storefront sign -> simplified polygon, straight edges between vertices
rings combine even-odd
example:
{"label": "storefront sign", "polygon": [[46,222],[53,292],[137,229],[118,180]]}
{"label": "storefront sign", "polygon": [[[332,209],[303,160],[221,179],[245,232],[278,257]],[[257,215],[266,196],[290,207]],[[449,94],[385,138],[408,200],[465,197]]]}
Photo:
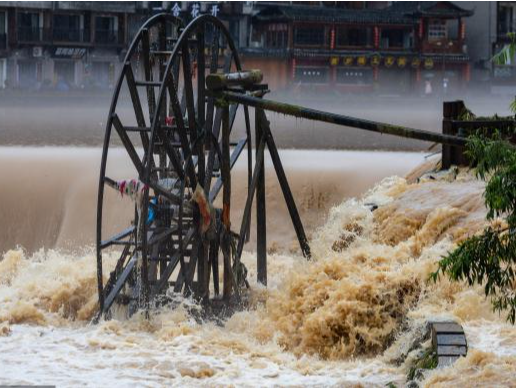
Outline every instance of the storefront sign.
{"label": "storefront sign", "polygon": [[386,57],[384,63],[386,67],[391,67],[393,66],[395,62],[395,58],[391,56],[387,56],[389,57]]}
{"label": "storefront sign", "polygon": [[354,57],[350,56],[346,57],[344,57],[343,60],[343,64],[346,66],[352,66],[354,63]]}
{"label": "storefront sign", "polygon": [[381,62],[381,58],[380,55],[376,55],[372,56],[370,61],[371,65],[371,66],[375,67],[379,66]]}
{"label": "storefront sign", "polygon": [[[201,15],[201,7],[199,3],[192,3],[188,11],[188,13],[191,17],[193,19]],[[171,11],[174,17],[180,17],[182,11],[181,7],[177,2],[172,6]],[[210,7],[206,13],[211,15],[215,17],[217,17],[220,10],[219,5],[215,4]]]}
{"label": "storefront sign", "polygon": [[59,58],[64,58],[79,59],[83,58],[86,53],[86,48],[80,48],[60,47],[56,47],[54,53],[54,57]]}

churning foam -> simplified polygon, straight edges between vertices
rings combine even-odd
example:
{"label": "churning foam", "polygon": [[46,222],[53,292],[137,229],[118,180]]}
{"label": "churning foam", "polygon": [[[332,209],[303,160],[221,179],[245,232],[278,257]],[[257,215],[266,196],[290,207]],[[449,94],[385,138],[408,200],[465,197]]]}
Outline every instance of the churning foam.
{"label": "churning foam", "polygon": [[[436,284],[428,282],[429,274],[436,269],[437,261],[463,239],[481,231],[486,225],[482,194],[484,186],[465,171],[455,176],[438,177],[411,184],[400,178],[386,179],[360,199],[351,199],[331,210],[326,224],[315,232],[311,243],[314,259],[308,263],[296,255],[269,255],[269,288],[265,290],[252,281],[252,292],[257,305],[253,309],[235,314],[222,326],[210,322],[198,323],[187,313],[193,302],[185,300],[178,308],[155,311],[149,321],[137,314],[128,320],[113,320],[94,325],[88,323],[96,308],[95,261],[92,253],[69,255],[52,251],[40,251],[28,256],[19,250],[7,252],[0,264],[0,364],[8,366],[0,377],[0,383],[59,383],[63,385],[89,384],[142,385],[154,386],[167,385],[297,385],[380,386],[390,382],[403,385],[410,360],[414,357],[413,345],[428,319],[456,319],[464,325],[470,348],[469,355],[452,367],[427,373],[425,383],[429,386],[511,385],[516,366],[516,329],[505,322],[505,316],[494,314],[480,287],[469,287],[442,279]],[[248,267],[250,281],[256,278],[255,255],[246,252],[243,259]],[[373,213],[370,209],[372,203],[380,206]],[[29,353],[35,361],[26,362]]]}

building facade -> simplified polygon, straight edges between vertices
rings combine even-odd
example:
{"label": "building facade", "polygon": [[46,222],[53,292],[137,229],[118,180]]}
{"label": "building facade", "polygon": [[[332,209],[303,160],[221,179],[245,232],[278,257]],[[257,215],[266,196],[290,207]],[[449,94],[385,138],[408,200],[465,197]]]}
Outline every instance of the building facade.
{"label": "building facade", "polygon": [[144,21],[156,12],[169,12],[188,21],[199,15],[209,13],[221,19],[230,31],[238,47],[246,46],[248,41],[248,30],[253,6],[253,2],[38,2],[27,2],[5,1],[0,3],[0,88],[69,90],[74,89],[108,89],[113,86],[130,42]]}
{"label": "building facade", "polygon": [[403,94],[424,92],[426,86],[429,82],[434,92],[466,87],[470,79],[470,65],[465,42],[466,32],[464,20],[474,13],[450,2],[342,2],[328,5],[268,4],[260,9],[253,18],[249,49],[244,50],[246,67],[256,67],[275,70],[270,72],[269,82],[274,89],[288,89],[301,92],[310,91],[317,92],[331,90],[342,93],[370,92]]}
{"label": "building facade", "polygon": [[426,84],[430,83],[434,93],[444,93],[445,89],[480,88],[487,91],[514,93],[513,89],[516,84],[516,61],[506,66],[494,65],[490,58],[511,40],[507,34],[516,30],[516,2],[274,2],[16,2],[0,1],[0,88],[41,89],[106,89],[113,85],[131,39],[144,21],[155,12],[170,12],[188,21],[200,14],[213,13],[226,25],[238,47],[245,67],[262,69],[272,90],[307,91],[332,90],[339,93],[375,92],[381,94],[424,93]]}
{"label": "building facade", "polygon": [[133,2],[0,2],[0,86],[13,88],[34,89],[54,88],[64,90],[75,88],[108,88],[114,84],[115,75],[120,68],[120,56],[127,47],[129,36],[129,23],[139,23],[137,3]]}

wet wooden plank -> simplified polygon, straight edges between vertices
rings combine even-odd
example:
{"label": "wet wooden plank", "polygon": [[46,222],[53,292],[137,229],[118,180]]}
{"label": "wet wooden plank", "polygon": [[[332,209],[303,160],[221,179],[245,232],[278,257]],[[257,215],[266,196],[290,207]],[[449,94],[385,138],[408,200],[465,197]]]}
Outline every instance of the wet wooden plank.
{"label": "wet wooden plank", "polygon": [[437,354],[439,357],[442,356],[466,356],[467,352],[467,350],[466,346],[438,346],[437,349]]}
{"label": "wet wooden plank", "polygon": [[447,333],[448,334],[464,334],[464,331],[460,325],[454,322],[437,322],[439,323],[434,323],[432,324],[432,328],[434,332],[438,332],[441,334]]}
{"label": "wet wooden plank", "polygon": [[438,334],[437,337],[437,346],[446,345],[468,346],[467,345],[466,339],[464,335],[456,334]]}

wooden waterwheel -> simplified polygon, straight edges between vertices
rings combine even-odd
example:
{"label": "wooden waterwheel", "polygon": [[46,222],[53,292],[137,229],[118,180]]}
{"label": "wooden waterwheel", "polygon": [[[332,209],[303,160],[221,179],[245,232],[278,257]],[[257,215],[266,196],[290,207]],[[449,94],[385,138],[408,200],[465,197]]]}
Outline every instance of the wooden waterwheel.
{"label": "wooden waterwheel", "polygon": [[[179,19],[167,14],[159,14],[148,20],[137,33],[128,51],[114,93],[107,122],[101,163],[97,215],[97,265],[100,314],[107,314],[114,304],[127,304],[130,312],[151,306],[168,290],[193,296],[206,302],[212,296],[219,299],[238,298],[241,288],[245,286],[245,269],[235,257],[235,247],[246,238],[248,226],[239,234],[232,232],[229,220],[231,185],[231,169],[246,146],[248,154],[248,184],[251,180],[252,163],[249,115],[246,107],[242,107],[246,126],[243,137],[230,144],[230,137],[239,105],[216,106],[214,97],[207,92],[205,82],[207,75],[217,73],[222,74],[241,71],[241,64],[230,34],[219,20],[209,15],[200,16],[185,27]],[[124,228],[110,221],[106,214],[114,211],[106,198],[108,190],[116,190],[133,201],[125,200],[128,223]],[[110,176],[112,149],[119,146],[131,172],[123,176]],[[115,267],[106,277],[106,257],[119,254]],[[215,208],[213,204],[222,191],[222,209]],[[219,277],[223,277],[223,291],[219,291]],[[224,273],[219,276],[219,255]]]}

